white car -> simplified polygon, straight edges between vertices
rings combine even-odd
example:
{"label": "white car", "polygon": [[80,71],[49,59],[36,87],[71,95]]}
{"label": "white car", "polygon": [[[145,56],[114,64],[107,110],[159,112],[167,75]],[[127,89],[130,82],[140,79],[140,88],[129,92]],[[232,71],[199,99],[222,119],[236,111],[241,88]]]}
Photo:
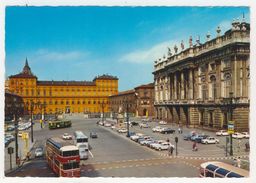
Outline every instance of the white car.
{"label": "white car", "polygon": [[116,128],[113,124],[113,126],[111,126],[111,129],[114,130]]}
{"label": "white car", "polygon": [[130,139],[134,141],[138,140],[139,138],[144,136],[145,135],[141,133],[137,133],[134,135],[130,136]]}
{"label": "white car", "polygon": [[161,132],[163,128],[159,126],[157,126],[151,129],[153,130],[151,131],[156,132]]}
{"label": "white car", "polygon": [[167,123],[166,121],[160,121],[159,124],[164,125],[168,124]]}
{"label": "white car", "polygon": [[232,133],[232,138],[239,139],[245,138],[244,137],[244,135],[240,133],[236,132],[233,134]]}
{"label": "white car", "polygon": [[150,147],[154,149],[158,149],[158,147],[159,147],[161,143],[165,143],[167,141],[162,140],[158,140],[156,143],[150,144]]}
{"label": "white car", "polygon": [[201,143],[206,144],[214,144],[219,143],[219,140],[214,137],[207,137],[206,139],[202,139],[201,142]]}
{"label": "white car", "polygon": [[228,136],[229,135],[227,131],[225,130],[221,130],[215,133],[217,134],[215,135],[220,136]]}
{"label": "white car", "polygon": [[249,138],[250,136],[248,132],[241,132],[241,133],[243,136],[243,138]]}
{"label": "white car", "polygon": [[105,125],[103,126],[107,127],[111,127],[111,124],[109,123],[105,123]]}
{"label": "white car", "polygon": [[157,150],[161,150],[159,151],[164,150],[168,150],[168,149],[171,145],[174,149],[174,145],[171,144],[167,142],[163,142],[165,143],[161,143],[157,148]]}
{"label": "white car", "polygon": [[127,129],[126,128],[125,128],[118,129],[118,132],[121,133],[126,133],[127,131]]}
{"label": "white car", "polygon": [[43,155],[43,148],[39,147],[37,149],[36,147],[35,153],[35,157],[42,157]]}
{"label": "white car", "polygon": [[64,140],[71,140],[72,138],[72,136],[67,133],[64,133],[62,137]]}
{"label": "white car", "polygon": [[142,128],[143,127],[144,128],[148,128],[150,126],[146,123],[141,123],[138,125]]}

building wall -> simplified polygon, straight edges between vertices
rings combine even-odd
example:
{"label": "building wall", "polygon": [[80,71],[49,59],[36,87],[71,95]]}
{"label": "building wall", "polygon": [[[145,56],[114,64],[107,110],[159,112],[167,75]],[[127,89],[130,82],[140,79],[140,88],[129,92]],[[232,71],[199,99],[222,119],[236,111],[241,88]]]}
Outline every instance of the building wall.
{"label": "building wall", "polygon": [[118,93],[117,95],[113,95],[109,97],[111,108],[112,113],[122,113],[127,110],[125,109],[126,105],[126,101],[128,101],[129,105],[129,113],[134,116],[138,116],[142,117],[144,116],[149,117],[153,117],[155,112],[154,105],[154,86],[151,82],[151,84],[143,85],[137,87],[133,89]]}
{"label": "building wall", "polygon": [[17,95],[7,91],[5,91],[5,120],[8,121],[14,119],[14,115],[16,115],[16,118],[23,116],[24,112],[24,104],[21,96]]}
{"label": "building wall", "polygon": [[105,112],[109,112],[109,100],[108,96],[118,93],[118,79],[111,79],[97,78],[92,82],[87,85],[82,85],[72,84],[72,80],[67,82],[63,81],[64,84],[60,85],[56,85],[54,81],[48,81],[46,82],[38,81],[37,78],[31,78],[9,77],[9,89],[10,91],[19,95],[23,98],[25,106],[24,107],[25,110],[30,111],[31,102],[39,104],[45,104],[43,105],[36,105],[34,109],[34,113],[64,113],[62,112],[81,113],[85,112],[92,113],[98,113],[102,111],[102,103],[105,102],[104,109]]}
{"label": "building wall", "polygon": [[[243,22],[237,25],[239,26],[234,26],[222,36],[218,34],[216,38],[209,40],[203,44],[198,42],[194,45],[190,40],[190,47],[165,59],[161,60],[155,62],[154,70],[155,100],[155,106],[158,118],[162,118],[164,114],[164,108],[168,108],[172,110],[171,116],[166,119],[168,121],[178,123],[189,126],[198,126],[217,129],[223,128],[226,129],[230,114],[229,108],[230,98],[232,98],[233,118],[236,124],[235,128],[239,131],[249,129],[249,81],[250,77],[249,70],[250,60],[249,62],[250,48],[250,25]],[[234,93],[231,96],[230,92]]]}

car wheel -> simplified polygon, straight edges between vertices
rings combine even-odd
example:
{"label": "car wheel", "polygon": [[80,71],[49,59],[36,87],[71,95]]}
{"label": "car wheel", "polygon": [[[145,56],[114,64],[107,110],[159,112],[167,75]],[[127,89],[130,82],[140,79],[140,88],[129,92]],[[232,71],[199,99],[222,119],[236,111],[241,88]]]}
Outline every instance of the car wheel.
{"label": "car wheel", "polygon": [[167,132],[164,133],[167,134]]}
{"label": "car wheel", "polygon": [[208,144],[207,140],[205,143],[206,144]]}

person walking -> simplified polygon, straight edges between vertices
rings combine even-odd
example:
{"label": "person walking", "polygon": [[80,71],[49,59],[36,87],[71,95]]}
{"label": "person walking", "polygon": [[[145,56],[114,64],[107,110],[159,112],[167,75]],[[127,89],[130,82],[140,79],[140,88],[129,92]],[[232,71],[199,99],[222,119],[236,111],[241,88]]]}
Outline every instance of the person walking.
{"label": "person walking", "polygon": [[241,160],[239,156],[237,159],[237,167],[240,168],[241,166]]}

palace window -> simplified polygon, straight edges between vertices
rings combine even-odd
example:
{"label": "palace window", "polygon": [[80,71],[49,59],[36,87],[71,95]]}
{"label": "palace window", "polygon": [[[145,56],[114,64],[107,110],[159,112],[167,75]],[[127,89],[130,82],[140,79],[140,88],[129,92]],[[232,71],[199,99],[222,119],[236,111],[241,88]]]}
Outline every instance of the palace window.
{"label": "palace window", "polygon": [[58,101],[55,101],[55,105],[59,104],[58,103]]}
{"label": "palace window", "polygon": [[72,101],[72,105],[73,104],[76,102]]}
{"label": "palace window", "polygon": [[26,94],[28,97],[29,93],[28,89],[26,89],[26,90]]}
{"label": "palace window", "polygon": [[202,99],[205,100],[207,99],[207,88],[206,84],[203,84],[202,87]]}
{"label": "palace window", "polygon": [[43,90],[44,96],[46,96],[46,90],[45,89]]}
{"label": "palace window", "polygon": [[89,104],[92,102],[88,101],[88,105]]}
{"label": "palace window", "polygon": [[93,104],[96,104],[96,101],[93,101]]}
{"label": "palace window", "polygon": [[50,99],[49,104],[52,105],[52,100],[51,101]]}
{"label": "palace window", "polygon": [[69,101],[66,101],[66,105],[69,105]]}
{"label": "palace window", "polygon": [[31,92],[31,95],[34,96],[34,90],[32,88]]}
{"label": "palace window", "polygon": [[83,101],[83,104],[85,104],[85,101]]}
{"label": "palace window", "polygon": [[231,92],[231,74],[230,73],[226,73],[224,76],[224,85],[225,93],[224,91],[225,96],[223,97],[229,97],[229,93]]}
{"label": "palace window", "polygon": [[40,90],[37,90],[37,95],[40,96]]}
{"label": "palace window", "polygon": [[61,101],[62,106],[64,103],[64,101]]}
{"label": "palace window", "polygon": [[80,101],[78,99],[77,104],[80,104]]}

